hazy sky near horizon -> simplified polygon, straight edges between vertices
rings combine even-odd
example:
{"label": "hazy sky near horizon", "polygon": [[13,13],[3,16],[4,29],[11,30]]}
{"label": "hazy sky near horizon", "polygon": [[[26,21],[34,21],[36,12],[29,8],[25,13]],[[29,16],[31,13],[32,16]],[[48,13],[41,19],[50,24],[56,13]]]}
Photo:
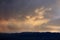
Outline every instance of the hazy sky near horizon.
{"label": "hazy sky near horizon", "polygon": [[0,32],[9,32],[7,33],[12,32],[60,32],[60,0],[0,0]]}

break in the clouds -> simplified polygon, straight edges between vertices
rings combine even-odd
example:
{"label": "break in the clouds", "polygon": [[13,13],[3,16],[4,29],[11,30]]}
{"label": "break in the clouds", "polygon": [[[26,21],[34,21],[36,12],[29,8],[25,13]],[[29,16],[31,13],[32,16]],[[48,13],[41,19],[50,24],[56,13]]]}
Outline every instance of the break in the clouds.
{"label": "break in the clouds", "polygon": [[60,21],[59,23],[60,19],[60,10],[59,12],[60,8],[60,5],[59,7],[60,1],[58,0],[0,0],[0,32],[59,32],[60,28]]}

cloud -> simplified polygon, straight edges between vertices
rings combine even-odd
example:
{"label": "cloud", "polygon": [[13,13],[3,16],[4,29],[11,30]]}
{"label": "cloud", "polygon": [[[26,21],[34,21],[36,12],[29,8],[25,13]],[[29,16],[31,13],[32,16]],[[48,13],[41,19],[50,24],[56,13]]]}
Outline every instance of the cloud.
{"label": "cloud", "polygon": [[[6,32],[9,32],[14,31],[12,32],[16,31],[14,32],[19,31],[25,31],[25,32],[29,31],[33,31],[34,33],[34,31],[38,32],[39,30],[35,28],[37,27],[38,29],[38,25],[40,25],[48,23],[49,19],[45,19],[44,16],[44,15],[46,12],[47,11],[51,11],[50,8],[45,8],[41,7],[40,9],[38,8],[34,11],[35,13],[33,13],[37,15],[31,17],[30,15],[26,16],[25,15],[25,19],[26,20],[22,21],[18,19],[14,19],[12,18],[6,21],[7,20],[2,20],[1,23],[1,25],[5,25],[3,26],[4,28],[6,24],[5,32],[8,28],[8,31]],[[36,12],[36,11],[37,11],[38,12]],[[19,17],[20,17],[20,16],[19,15]],[[36,29],[36,30],[35,31],[35,29]],[[3,32],[4,32],[4,31],[3,30]]]}
{"label": "cloud", "polygon": [[[58,7],[59,3],[57,2],[59,1],[53,0],[9,0],[11,1],[7,0],[6,1],[2,0],[4,1],[1,0],[1,1],[0,5],[1,3],[0,8],[1,8],[0,11],[0,32],[57,32],[60,30],[58,29],[60,26],[60,25],[59,19],[60,21],[59,17],[60,19],[59,9],[60,7]],[[54,29],[54,27],[55,27],[55,28]],[[58,4],[58,5],[57,5],[57,4]]]}
{"label": "cloud", "polygon": [[[56,2],[55,1],[55,0],[44,0],[46,1],[42,0],[28,0],[30,1],[26,0],[12,0],[8,1],[10,0],[3,1],[5,0],[1,0],[1,1],[0,5],[1,3],[0,7],[1,5],[0,9],[1,7],[0,12],[0,17],[5,19],[14,18],[18,16],[18,15],[22,15],[23,19],[25,17],[23,16],[30,15],[34,15],[33,12],[36,8],[40,8],[41,6],[45,6],[46,7]],[[48,3],[45,2],[47,1]]]}

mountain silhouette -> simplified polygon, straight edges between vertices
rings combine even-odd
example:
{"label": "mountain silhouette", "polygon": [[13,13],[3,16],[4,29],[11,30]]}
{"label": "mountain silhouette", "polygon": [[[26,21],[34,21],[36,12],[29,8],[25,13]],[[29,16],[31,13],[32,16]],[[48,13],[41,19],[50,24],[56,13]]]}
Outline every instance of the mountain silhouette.
{"label": "mountain silhouette", "polygon": [[47,33],[43,32],[39,33],[41,32],[23,32],[21,33],[0,33],[0,40],[2,39],[3,40],[43,40],[48,39],[46,40],[52,39],[56,40],[60,38],[60,33],[55,33],[45,32]]}

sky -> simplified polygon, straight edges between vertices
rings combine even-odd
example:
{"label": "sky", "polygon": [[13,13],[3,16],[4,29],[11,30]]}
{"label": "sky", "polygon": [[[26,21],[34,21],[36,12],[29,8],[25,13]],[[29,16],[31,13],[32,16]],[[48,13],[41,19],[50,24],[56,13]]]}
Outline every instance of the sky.
{"label": "sky", "polygon": [[20,32],[60,32],[60,7],[59,3],[60,5],[60,0],[0,0],[0,32],[7,33],[5,32],[9,33]]}

